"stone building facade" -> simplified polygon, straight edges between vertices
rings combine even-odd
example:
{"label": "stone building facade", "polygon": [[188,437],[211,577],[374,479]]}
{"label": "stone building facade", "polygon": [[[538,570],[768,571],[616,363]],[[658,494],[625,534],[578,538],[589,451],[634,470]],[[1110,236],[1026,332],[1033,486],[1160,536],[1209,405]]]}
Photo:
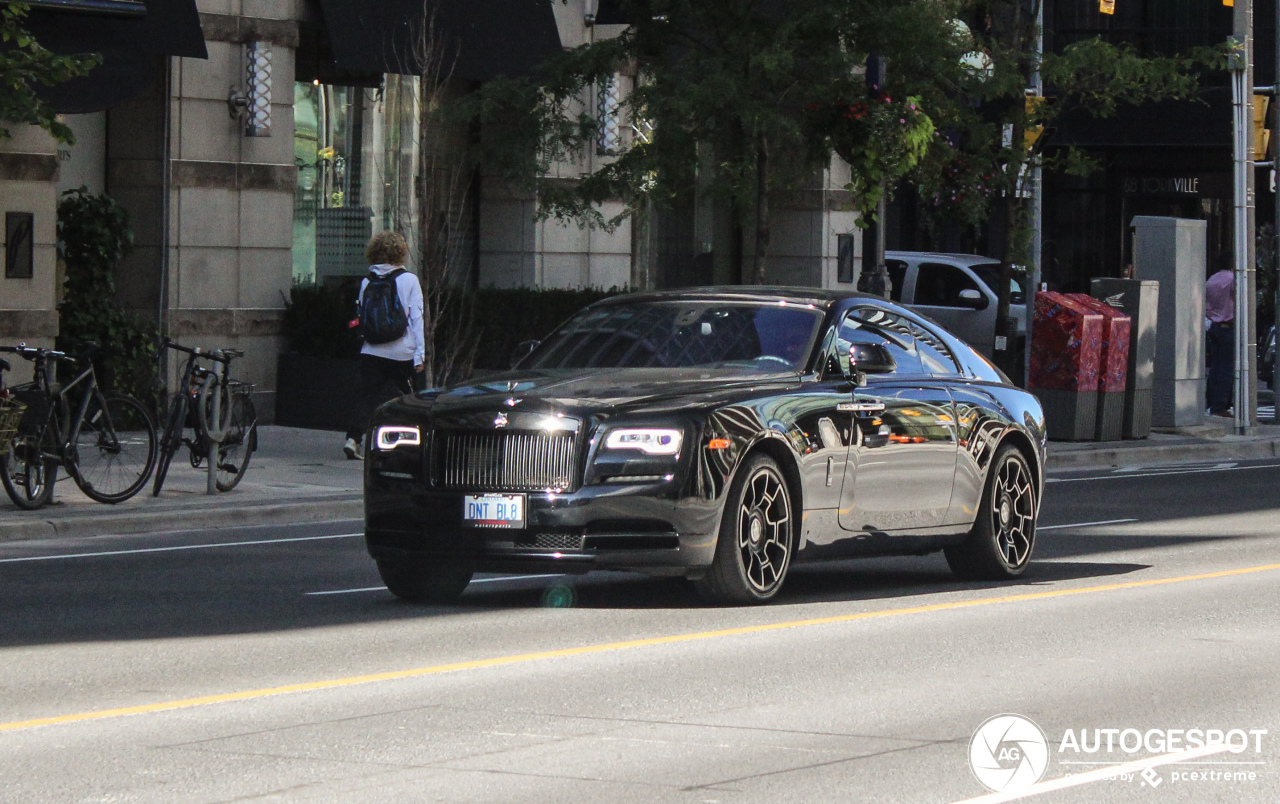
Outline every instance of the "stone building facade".
{"label": "stone building facade", "polygon": [[[0,341],[50,346],[57,333],[58,271],[55,244],[56,203],[61,191],[79,186],[112,195],[131,212],[136,246],[117,274],[120,303],[157,321],[162,332],[186,344],[244,349],[243,377],[256,385],[264,418],[274,409],[277,357],[285,347],[281,324],[285,300],[294,281],[329,281],[363,273],[362,250],[369,233],[383,228],[414,229],[421,206],[412,179],[422,155],[412,136],[419,80],[368,36],[421,19],[421,0],[116,0],[115,15],[87,21],[81,32],[126,30],[145,43],[156,38],[127,26],[164,25],[174,42],[169,52],[122,53],[109,42],[91,43],[117,72],[58,95],[78,141],[60,146],[40,130],[17,126],[12,140],[0,141],[0,212],[31,216],[29,276],[9,270],[0,281]],[[479,178],[470,190],[474,205],[457,232],[461,282],[504,287],[656,287],[739,282],[724,257],[708,253],[721,216],[704,200],[637,232],[628,222],[609,232],[534,220],[533,200],[514,194],[493,179]],[[522,69],[549,47],[570,47],[622,31],[623,25],[598,18],[600,0],[478,0],[452,5],[444,22],[458,32],[460,92],[498,71]],[[857,232],[841,188],[847,180],[837,163],[806,192],[778,208],[771,258],[773,282],[835,287],[840,240]],[[43,18],[51,49],[81,53],[85,41],[58,42],[71,12],[48,10],[35,0],[33,18]],[[252,130],[246,118],[256,112],[267,124]],[[856,236],[844,259],[857,261]],[[253,80],[266,81],[267,91],[251,92]],[[581,166],[561,166],[564,177],[574,176]],[[623,92],[630,77],[617,77]]]}

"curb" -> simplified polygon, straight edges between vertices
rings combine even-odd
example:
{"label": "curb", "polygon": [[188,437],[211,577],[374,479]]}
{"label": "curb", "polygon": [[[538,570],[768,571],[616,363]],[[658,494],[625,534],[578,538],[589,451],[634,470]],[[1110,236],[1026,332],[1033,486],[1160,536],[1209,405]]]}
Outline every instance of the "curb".
{"label": "curb", "polygon": [[1280,438],[1262,437],[1234,437],[1230,439],[1217,439],[1165,445],[1149,445],[1108,449],[1089,448],[1054,451],[1051,446],[1048,458],[1048,470],[1118,466],[1214,460],[1247,460],[1280,457]]}
{"label": "curb", "polygon": [[45,512],[37,511],[0,521],[0,542],[150,533],[208,528],[213,529],[252,525],[297,524],[346,519],[363,519],[363,496],[357,493],[352,495],[286,503],[237,503],[223,506],[110,513],[77,514],[50,518]]}

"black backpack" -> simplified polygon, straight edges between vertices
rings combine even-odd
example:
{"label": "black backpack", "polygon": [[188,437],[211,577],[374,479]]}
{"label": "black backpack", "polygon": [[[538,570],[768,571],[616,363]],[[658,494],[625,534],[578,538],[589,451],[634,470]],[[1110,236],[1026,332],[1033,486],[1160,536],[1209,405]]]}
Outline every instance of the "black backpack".
{"label": "black backpack", "polygon": [[399,275],[405,273],[404,269],[396,269],[382,277],[371,271],[359,303],[359,333],[366,343],[377,345],[396,341],[403,337],[408,328],[408,315],[399,300],[396,280]]}

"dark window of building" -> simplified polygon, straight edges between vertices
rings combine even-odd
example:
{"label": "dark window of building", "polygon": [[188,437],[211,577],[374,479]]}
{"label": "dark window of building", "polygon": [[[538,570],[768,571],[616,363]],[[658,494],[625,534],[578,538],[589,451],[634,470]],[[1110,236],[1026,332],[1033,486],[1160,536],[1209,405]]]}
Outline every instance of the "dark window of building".
{"label": "dark window of building", "polygon": [[837,281],[843,283],[854,283],[855,236],[851,234],[838,234]]}
{"label": "dark window of building", "polygon": [[5,278],[33,278],[33,239],[34,217],[33,213],[15,212],[7,212],[5,216]]}
{"label": "dark window of building", "polygon": [[980,290],[976,282],[960,268],[951,265],[931,263],[922,263],[919,267],[916,280],[914,299],[916,305],[952,307],[969,307],[960,300],[960,292],[967,289]]}

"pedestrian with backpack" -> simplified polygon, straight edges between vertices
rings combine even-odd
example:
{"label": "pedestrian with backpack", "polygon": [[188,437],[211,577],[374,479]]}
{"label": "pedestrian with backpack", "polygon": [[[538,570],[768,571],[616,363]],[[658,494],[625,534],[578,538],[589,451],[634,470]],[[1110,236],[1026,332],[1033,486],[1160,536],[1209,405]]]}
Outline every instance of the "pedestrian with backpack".
{"label": "pedestrian with backpack", "polygon": [[346,436],[343,451],[349,459],[362,460],[361,444],[368,422],[375,409],[384,402],[412,391],[414,374],[424,371],[425,349],[423,327],[423,295],[418,277],[403,268],[409,255],[405,238],[394,231],[385,231],[371,237],[366,249],[366,259],[370,264],[369,273],[361,282],[357,305],[357,316],[353,323],[364,342],[360,354],[360,404]]}

